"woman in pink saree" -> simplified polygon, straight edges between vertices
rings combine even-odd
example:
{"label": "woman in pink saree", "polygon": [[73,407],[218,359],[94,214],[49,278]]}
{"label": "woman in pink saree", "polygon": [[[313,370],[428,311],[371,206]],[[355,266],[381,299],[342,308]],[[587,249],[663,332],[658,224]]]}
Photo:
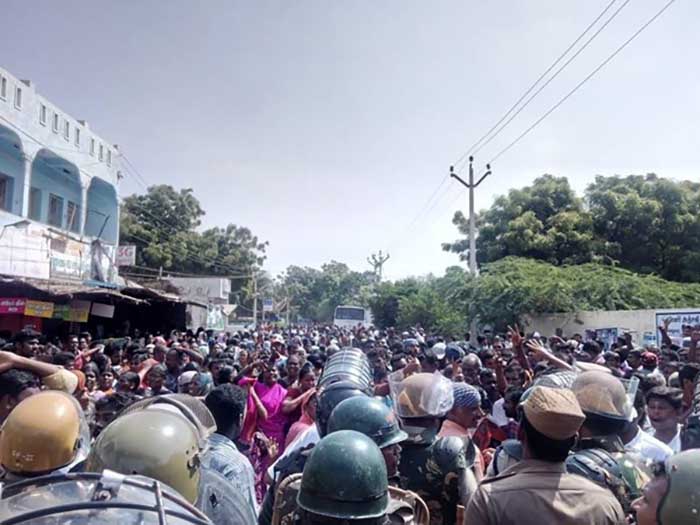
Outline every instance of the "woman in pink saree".
{"label": "woman in pink saree", "polygon": [[256,380],[252,378],[244,378],[238,383],[249,390],[247,414],[244,424],[242,435],[243,440],[251,444],[249,456],[256,474],[256,494],[260,503],[267,489],[264,479],[267,468],[284,449],[285,437],[284,431],[288,416],[282,413],[282,404],[287,394],[287,390],[278,383],[278,371],[274,365],[268,365]]}

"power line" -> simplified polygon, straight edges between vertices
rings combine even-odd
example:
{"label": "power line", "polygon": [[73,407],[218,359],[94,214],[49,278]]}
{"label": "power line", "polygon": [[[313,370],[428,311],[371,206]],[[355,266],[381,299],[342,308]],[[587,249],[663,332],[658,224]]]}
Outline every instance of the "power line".
{"label": "power line", "polygon": [[570,91],[547,111],[529,127],[524,131],[510,143],[496,154],[490,161],[490,164],[499,158],[514,146],[557,109],[579,89],[601,70],[641,33],[667,10],[676,0],[669,0],[661,9],[644,24],[630,37],[580,82]]}
{"label": "power line", "polygon": [[497,131],[479,146],[473,153],[477,153],[501,133],[506,126],[511,122],[529,105],[532,100],[554,80],[572,61],[578,57],[583,50],[596,38],[631,0],[626,0],[584,44],[580,49],[561,66],[528,100],[499,127]]}
{"label": "power line", "polygon": [[[618,0],[611,0],[602,11],[586,28],[566,49],[537,79],[521,96],[495,124],[482,136],[461,156],[454,163],[456,171],[459,171],[459,165],[466,160],[476,147],[494,131],[515,109],[549,73],[575,46],[595,25],[613,5]],[[556,77],[558,73],[547,82],[543,88]],[[587,46],[587,42],[581,49],[579,53]],[[620,8],[611,19],[619,12]],[[626,5],[628,1],[622,7]]]}

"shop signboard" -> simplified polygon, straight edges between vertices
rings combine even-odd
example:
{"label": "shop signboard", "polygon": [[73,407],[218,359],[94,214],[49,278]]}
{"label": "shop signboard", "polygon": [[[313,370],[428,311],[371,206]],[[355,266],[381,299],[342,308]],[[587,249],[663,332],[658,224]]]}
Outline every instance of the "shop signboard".
{"label": "shop signboard", "polygon": [[27,300],[24,311],[24,315],[28,316],[32,316],[44,318],[52,318],[54,313],[54,304],[50,302],[30,300]]}
{"label": "shop signboard", "polygon": [[0,298],[0,314],[23,314],[25,309],[26,299],[22,298]]}

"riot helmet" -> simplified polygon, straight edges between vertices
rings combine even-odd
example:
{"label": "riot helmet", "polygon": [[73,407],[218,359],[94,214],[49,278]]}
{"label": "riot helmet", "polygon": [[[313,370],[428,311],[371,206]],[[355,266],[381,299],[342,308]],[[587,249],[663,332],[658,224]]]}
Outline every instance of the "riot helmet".
{"label": "riot helmet", "polygon": [[631,511],[632,490],[618,461],[608,452],[600,448],[593,448],[578,451],[568,456],[565,462],[568,473],[580,475],[611,491],[619,502],[627,515]]}
{"label": "riot helmet", "polygon": [[452,383],[440,373],[420,373],[411,375],[397,384],[392,385],[392,394],[398,416],[402,419],[432,417],[442,417],[451,409],[454,401]]}
{"label": "riot helmet", "polygon": [[355,430],[371,438],[380,449],[401,442],[408,438],[407,434],[400,429],[398,421],[392,410],[383,403],[379,399],[361,396],[356,396],[344,400],[337,405],[332,412],[328,421],[327,428],[328,434],[341,430]]}
{"label": "riot helmet", "polygon": [[595,371],[588,371],[578,375],[571,387],[586,418],[584,426],[590,430],[592,434],[599,436],[618,434],[631,419],[633,414],[633,405],[622,382],[611,374]]}
{"label": "riot helmet", "polygon": [[317,396],[316,423],[319,434],[322,437],[327,434],[327,427],[328,421],[333,410],[339,403],[349,398],[358,396],[367,397],[367,394],[354,383],[350,382],[343,381],[332,383],[326,387],[320,388]]}
{"label": "riot helmet", "polygon": [[700,512],[700,450],[692,449],[670,456],[667,460],[664,468],[667,480],[667,490],[659,505],[657,512],[658,521],[660,525],[697,525]]}
{"label": "riot helmet", "polygon": [[121,525],[125,523],[138,523],[144,525],[213,525],[210,520],[175,491],[155,480],[141,476],[127,476],[110,471],[98,473],[78,473],[54,474],[17,482],[4,486],[0,503],[0,515],[3,525],[52,525],[67,523],[74,525],[85,525],[97,523],[108,525]]}
{"label": "riot helmet", "polygon": [[67,393],[52,390],[38,393],[21,401],[6,418],[0,431],[0,463],[6,472],[5,477],[9,480],[48,474],[56,471],[67,472],[87,458],[90,447],[90,437],[89,428],[82,409],[76,399]]}
{"label": "riot helmet", "polygon": [[[207,445],[207,439],[215,427],[208,427],[202,423],[203,416],[198,417],[191,409],[175,396],[161,396],[153,399],[144,400],[126,409],[124,413],[107,426],[96,439],[87,461],[87,471],[99,472],[107,468],[128,475],[136,474],[151,477],[172,487],[193,503],[197,500],[199,488],[201,456]],[[201,402],[191,397],[192,403],[199,402],[203,407],[202,414],[207,408]]]}
{"label": "riot helmet", "polygon": [[378,518],[385,514],[389,505],[387,472],[384,459],[379,448],[370,438],[358,432],[350,430],[341,430],[324,437],[313,449],[303,470],[300,490],[297,497],[297,504],[302,510],[318,516],[346,520],[356,520]]}

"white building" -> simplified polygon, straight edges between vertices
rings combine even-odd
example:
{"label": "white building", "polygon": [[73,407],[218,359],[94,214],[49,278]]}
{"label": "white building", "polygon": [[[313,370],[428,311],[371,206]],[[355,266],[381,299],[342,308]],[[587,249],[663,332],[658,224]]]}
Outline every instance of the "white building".
{"label": "white building", "polygon": [[118,184],[121,177],[118,148],[94,133],[85,121],[77,120],[39,94],[31,81],[21,80],[0,68],[0,275],[46,279],[94,280],[115,283],[118,273],[112,262],[119,235],[119,211]]}

